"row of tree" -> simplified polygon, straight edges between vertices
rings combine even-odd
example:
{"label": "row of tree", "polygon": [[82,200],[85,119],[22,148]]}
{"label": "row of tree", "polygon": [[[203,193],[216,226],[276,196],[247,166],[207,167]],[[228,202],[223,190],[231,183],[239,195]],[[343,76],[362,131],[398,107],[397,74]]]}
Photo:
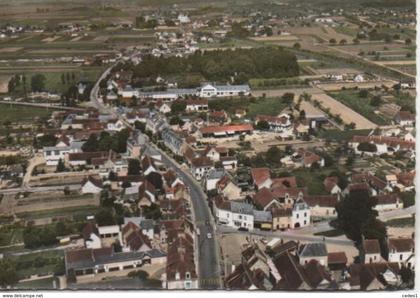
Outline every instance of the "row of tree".
{"label": "row of tree", "polygon": [[205,52],[197,51],[195,54],[184,57],[155,57],[151,55],[145,56],[142,62],[136,66],[133,66],[134,74],[134,81],[139,80],[148,80],[152,77],[182,74],[199,74],[207,80],[214,81],[229,81],[233,78],[234,83],[245,83],[251,78],[293,77],[299,75],[299,69],[296,56],[290,52],[278,47],[260,47],[262,48],[210,51]]}

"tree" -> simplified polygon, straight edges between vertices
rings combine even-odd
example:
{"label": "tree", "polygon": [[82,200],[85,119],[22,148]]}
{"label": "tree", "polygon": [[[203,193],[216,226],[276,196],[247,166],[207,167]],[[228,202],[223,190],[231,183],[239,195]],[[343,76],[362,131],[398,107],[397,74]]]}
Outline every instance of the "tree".
{"label": "tree", "polygon": [[355,242],[359,245],[361,244],[363,237],[370,239],[383,239],[386,235],[386,229],[384,224],[376,218],[379,213],[374,208],[376,204],[376,200],[371,198],[369,192],[366,190],[359,190],[355,191],[352,191],[346,196],[338,202],[336,207],[337,213],[337,218],[336,223],[338,228],[344,231],[347,237]]}
{"label": "tree", "polygon": [[128,175],[137,175],[139,174],[141,169],[140,165],[140,161],[137,159],[129,159],[128,164]]}
{"label": "tree", "polygon": [[283,154],[281,150],[277,147],[275,146],[269,148],[266,153],[266,161],[271,164],[274,165],[278,165],[280,164],[280,160],[283,156]]}
{"label": "tree", "polygon": [[301,47],[301,44],[297,42],[295,44],[294,42],[293,48],[298,49],[302,48]]}
{"label": "tree", "polygon": [[12,260],[8,259],[1,259],[0,262],[0,269],[1,267],[0,274],[0,287],[2,288],[6,288],[6,287],[15,285],[18,281],[18,277],[16,271],[16,265]]}
{"label": "tree", "polygon": [[411,38],[407,38],[406,40],[405,38],[405,43],[406,45],[410,45],[412,42]]}
{"label": "tree", "polygon": [[294,97],[294,93],[287,92],[283,94],[281,98],[283,102],[289,105],[293,103]]}
{"label": "tree", "polygon": [[159,190],[163,189],[163,182],[162,177],[159,173],[155,172],[151,172],[146,176],[146,180],[152,184],[155,188]]}
{"label": "tree", "polygon": [[149,275],[146,271],[140,270],[136,270],[138,271],[133,271],[129,272],[127,276],[133,278],[137,278],[142,280],[146,280],[149,276]]}
{"label": "tree", "polygon": [[340,41],[340,45],[344,45],[347,44],[347,40],[345,39],[341,39]]}
{"label": "tree", "polygon": [[40,92],[44,90],[45,88],[45,81],[46,79],[44,75],[42,74],[36,74],[32,76],[31,81],[31,90],[34,92]]}
{"label": "tree", "polygon": [[302,120],[306,119],[306,114],[305,110],[301,110],[299,114],[299,119]]}
{"label": "tree", "polygon": [[83,144],[82,149],[85,152],[93,152],[98,151],[98,145],[99,147],[98,139],[96,135],[97,134],[91,134],[86,142]]}
{"label": "tree", "polygon": [[161,211],[159,205],[153,203],[149,206],[147,206],[143,207],[143,215],[148,219],[152,219],[157,220],[161,218],[162,216]]}
{"label": "tree", "polygon": [[335,38],[331,38],[329,41],[330,44],[336,44],[337,42]]}
{"label": "tree", "polygon": [[169,124],[172,125],[177,125],[182,126],[184,123],[180,117],[176,115],[177,116],[174,116],[170,119]]}
{"label": "tree", "polygon": [[116,224],[116,220],[114,214],[110,209],[102,208],[95,214],[95,218],[98,225],[101,226],[114,225]]}
{"label": "tree", "polygon": [[261,130],[269,130],[270,127],[268,122],[264,120],[260,121],[258,121],[256,125],[256,129]]}
{"label": "tree", "polygon": [[60,158],[57,165],[56,170],[57,173],[61,172],[65,172],[66,170],[65,164],[64,163],[62,159]]}
{"label": "tree", "polygon": [[376,152],[377,150],[377,149],[376,145],[368,142],[362,142],[357,146],[357,150],[359,151],[368,152]]}

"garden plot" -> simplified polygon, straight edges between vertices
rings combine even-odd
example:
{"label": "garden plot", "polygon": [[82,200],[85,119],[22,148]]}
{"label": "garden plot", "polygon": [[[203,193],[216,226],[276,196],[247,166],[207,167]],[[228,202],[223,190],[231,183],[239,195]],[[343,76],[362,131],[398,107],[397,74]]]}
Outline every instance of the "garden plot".
{"label": "garden plot", "polygon": [[318,100],[323,107],[330,110],[333,115],[340,115],[344,123],[349,124],[352,122],[356,125],[355,129],[373,129],[377,127],[377,125],[345,105],[336,100],[330,96],[326,94],[313,94],[312,96],[313,100]]}

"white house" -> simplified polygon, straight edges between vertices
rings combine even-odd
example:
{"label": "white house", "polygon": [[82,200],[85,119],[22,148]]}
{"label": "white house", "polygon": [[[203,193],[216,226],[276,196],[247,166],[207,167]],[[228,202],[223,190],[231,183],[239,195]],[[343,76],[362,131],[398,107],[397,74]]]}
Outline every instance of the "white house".
{"label": "white house", "polygon": [[229,201],[225,201],[221,196],[215,199],[215,204],[213,205],[214,215],[218,223],[223,224],[230,227],[239,229],[240,228],[244,228],[249,230],[253,230],[254,224],[254,219],[253,206],[250,204],[239,202]]}
{"label": "white house", "polygon": [[82,188],[81,190],[83,194],[97,194],[101,192],[103,188],[102,187],[102,182],[99,180],[93,178],[93,177],[90,176],[84,180],[82,184]]}
{"label": "white house", "polygon": [[381,253],[379,241],[376,239],[366,239],[363,241],[364,257],[364,262],[365,264],[374,263],[379,263],[383,261],[382,256],[381,258]]}
{"label": "white house", "polygon": [[99,226],[98,229],[98,233],[101,240],[102,246],[104,246],[108,247],[115,243],[117,240],[120,244],[124,243],[122,241],[122,235],[120,230],[120,226],[116,225],[111,225],[109,226]]}
{"label": "white house", "polygon": [[125,127],[124,123],[120,120],[119,119],[115,119],[108,122],[106,128],[107,131],[120,131],[124,129]]}
{"label": "white house", "polygon": [[303,199],[299,198],[295,201],[292,210],[291,226],[295,228],[302,227],[310,225],[311,211],[308,205]]}
{"label": "white house", "polygon": [[399,263],[400,266],[404,265],[410,268],[414,269],[415,265],[414,248],[414,240],[410,238],[392,238],[394,239],[389,239],[388,244],[389,253],[388,260],[390,262],[394,262]]}
{"label": "white house", "polygon": [[380,211],[388,211],[392,210],[401,209],[403,208],[403,202],[396,193],[391,193],[393,194],[381,194],[376,196],[377,202],[376,206],[374,208],[375,210]]}
{"label": "white house", "polygon": [[205,187],[207,191],[210,191],[216,189],[217,182],[224,177],[225,173],[226,172],[222,169],[211,169],[207,174],[205,180]]}
{"label": "white house", "polygon": [[324,242],[315,242],[313,243],[308,243],[304,245],[299,254],[299,261],[300,265],[304,265],[311,261],[311,260],[315,260],[319,262],[322,266],[327,266],[328,264],[328,253],[326,245]]}
{"label": "white house", "polygon": [[191,162],[190,169],[191,173],[195,179],[199,181],[203,179],[202,178],[206,176],[209,171],[213,168],[213,162],[207,157],[197,157],[199,158],[194,158]]}
{"label": "white house", "polygon": [[218,85],[206,84],[201,87],[201,88],[199,92],[199,96],[204,98],[215,97],[226,97],[244,95],[249,95],[251,90],[250,91],[250,87],[247,85]]}
{"label": "white house", "polygon": [[58,163],[60,159],[64,162],[65,158],[67,157],[68,153],[78,153],[83,152],[81,148],[83,144],[83,142],[72,142],[68,145],[62,142],[58,142],[57,146],[43,147],[43,156],[46,162],[47,166],[56,166]]}

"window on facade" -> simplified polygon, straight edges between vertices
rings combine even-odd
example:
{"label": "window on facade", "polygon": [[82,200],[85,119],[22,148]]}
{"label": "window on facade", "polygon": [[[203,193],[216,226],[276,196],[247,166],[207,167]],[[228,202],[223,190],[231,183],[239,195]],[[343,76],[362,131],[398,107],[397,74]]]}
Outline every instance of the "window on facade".
{"label": "window on facade", "polygon": [[188,272],[186,272],[186,277],[185,275],[186,279],[190,279],[190,273]]}
{"label": "window on facade", "polygon": [[403,260],[403,256],[404,255],[400,254],[400,260]]}
{"label": "window on facade", "polygon": [[296,218],[299,218],[299,214],[296,214]]}
{"label": "window on facade", "polygon": [[307,217],[307,213],[305,211],[304,216],[305,217]]}
{"label": "window on facade", "polygon": [[304,225],[306,225],[307,221],[306,223],[306,219],[304,222]]}

